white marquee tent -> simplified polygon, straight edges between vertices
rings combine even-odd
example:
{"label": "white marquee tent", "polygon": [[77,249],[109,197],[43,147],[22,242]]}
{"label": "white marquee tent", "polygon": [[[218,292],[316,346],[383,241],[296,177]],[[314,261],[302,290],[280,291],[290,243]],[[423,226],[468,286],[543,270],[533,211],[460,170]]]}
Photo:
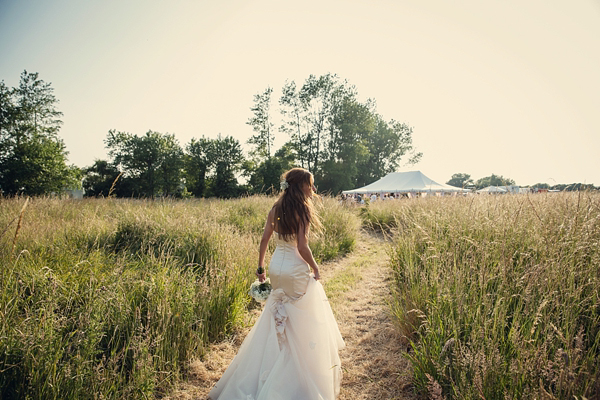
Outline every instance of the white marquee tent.
{"label": "white marquee tent", "polygon": [[470,190],[456,187],[444,184],[440,184],[432,180],[419,171],[411,171],[407,172],[396,172],[388,174],[377,181],[361,188],[341,192],[347,194],[385,193],[397,193],[420,192],[432,193],[439,192],[470,192]]}
{"label": "white marquee tent", "polygon": [[488,186],[488,187],[478,190],[477,189],[477,193],[507,193],[507,189],[503,188],[504,187],[492,186]]}

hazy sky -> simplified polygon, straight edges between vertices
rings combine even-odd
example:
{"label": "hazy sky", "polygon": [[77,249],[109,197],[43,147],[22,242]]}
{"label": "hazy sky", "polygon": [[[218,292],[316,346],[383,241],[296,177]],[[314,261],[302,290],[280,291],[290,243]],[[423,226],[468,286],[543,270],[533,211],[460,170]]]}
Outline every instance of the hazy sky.
{"label": "hazy sky", "polygon": [[[254,94],[272,86],[276,100],[286,79],[300,84],[311,74],[334,73],[357,87],[361,99],[375,98],[380,115],[412,125],[414,146],[425,155],[417,166],[402,166],[401,171],[418,169],[438,182],[446,182],[454,172],[470,173],[474,180],[494,173],[514,179],[517,184],[586,182],[600,185],[600,0],[369,0],[272,1],[128,0],[0,0],[0,80],[17,87],[21,71],[36,72],[55,89],[64,123],[59,135],[65,140],[70,162],[82,167],[107,157],[103,142],[110,128],[141,135],[149,130],[175,134],[183,148],[192,137],[230,135],[244,143],[252,132],[247,124]],[[284,134],[278,134],[277,147],[288,139]]]}

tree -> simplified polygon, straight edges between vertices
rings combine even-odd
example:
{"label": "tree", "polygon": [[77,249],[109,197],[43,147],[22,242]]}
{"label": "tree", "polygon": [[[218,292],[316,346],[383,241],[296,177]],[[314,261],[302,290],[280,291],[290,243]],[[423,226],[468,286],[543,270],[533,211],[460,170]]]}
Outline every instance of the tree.
{"label": "tree", "polygon": [[474,182],[470,175],[465,173],[454,173],[451,178],[446,184],[457,187],[461,188],[465,188],[465,187],[474,185]]}
{"label": "tree", "polygon": [[318,173],[323,156],[323,151],[335,133],[335,128],[332,124],[335,114],[345,99],[356,97],[356,90],[346,82],[341,82],[337,75],[327,74],[317,78],[313,75],[309,76],[301,88],[297,89],[295,82],[288,83],[284,86],[280,100],[281,110],[284,122],[280,129],[289,134],[291,139],[291,144],[299,159],[299,163],[314,174]]}
{"label": "tree", "polygon": [[157,132],[149,131],[142,137],[128,133],[110,130],[105,141],[106,146],[109,150],[109,156],[113,158],[113,164],[122,166],[125,178],[130,178],[135,182],[134,190],[137,195],[151,197],[158,195],[168,196],[174,194],[181,182],[181,170],[183,166],[183,152],[174,136]]}
{"label": "tree", "polygon": [[374,101],[369,100],[364,103],[358,102],[356,88],[332,74],[327,74],[320,77],[310,76],[299,89],[293,81],[284,85],[280,101],[283,123],[280,129],[290,136],[289,146],[295,154],[300,165],[310,170],[318,179],[321,190],[336,193],[345,188],[360,186],[373,182],[388,173],[396,170],[404,157],[409,155],[408,164],[415,164],[423,154],[415,152],[412,146],[412,128],[405,124],[392,120],[388,122],[376,112]]}
{"label": "tree", "polygon": [[9,88],[0,81],[0,191],[13,195],[19,193],[38,195],[62,191],[68,186],[76,185],[77,173],[75,167],[69,167],[66,162],[67,153],[64,143],[57,135],[62,124],[60,118],[62,114],[56,107],[58,101],[50,84],[40,79],[38,74],[25,71],[21,74],[19,88]]}
{"label": "tree", "polygon": [[490,186],[510,186],[515,185],[515,181],[509,178],[504,178],[503,176],[499,175],[492,174],[491,176],[485,177],[478,180],[475,183],[476,188],[479,189],[484,188]]}
{"label": "tree", "polygon": [[207,185],[206,184],[207,173],[212,166],[214,156],[213,141],[204,137],[197,139],[193,138],[187,146],[184,165],[186,184],[191,193],[197,197],[204,197]]}
{"label": "tree", "polygon": [[121,188],[122,181],[119,177],[120,173],[117,167],[104,160],[95,160],[93,165],[84,169],[83,188],[84,188],[85,196],[91,197],[106,196],[113,193],[118,196],[123,196],[119,189]]}
{"label": "tree", "polygon": [[249,177],[248,184],[250,193],[264,193],[271,194],[278,191],[281,177],[284,172],[294,167],[295,157],[293,151],[288,143],[279,149],[274,156],[256,165],[257,164],[249,160],[244,163],[245,174]]}
{"label": "tree", "polygon": [[393,120],[386,122],[380,115],[376,114],[375,117],[376,122],[374,131],[365,137],[365,143],[368,149],[369,157],[367,161],[359,166],[359,170],[361,173],[357,176],[356,185],[361,186],[371,183],[389,173],[396,171],[400,164],[402,157],[409,154],[408,164],[414,164],[418,162],[422,156],[422,153],[414,151],[412,144],[412,137],[413,131],[411,127],[406,124]]}
{"label": "tree", "polygon": [[244,159],[242,149],[239,141],[230,136],[223,138],[219,135],[218,139],[214,139],[209,161],[214,167],[214,173],[212,177],[211,194],[217,197],[224,198],[235,197],[239,195],[240,190],[237,179],[236,174],[240,172]]}
{"label": "tree", "polygon": [[183,156],[184,154],[182,149],[174,135],[165,134],[161,137],[160,144],[161,148],[160,179],[160,188],[162,196],[171,196],[179,193],[180,187],[182,184],[182,171],[184,163]]}
{"label": "tree", "polygon": [[254,145],[256,149],[251,153],[260,160],[269,159],[271,156],[271,151],[274,140],[274,133],[273,129],[274,125],[271,121],[270,111],[271,95],[273,91],[269,86],[262,94],[258,94],[254,96],[254,105],[251,109],[254,115],[248,120],[247,124],[251,126],[256,134],[251,137],[248,141],[248,143]]}
{"label": "tree", "polygon": [[307,135],[307,131],[303,115],[303,107],[301,103],[295,82],[287,82],[282,89],[282,95],[279,102],[281,107],[280,111],[283,119],[283,123],[280,128],[281,131],[287,133],[291,139],[286,145],[294,152],[299,163],[302,168],[306,168],[308,160],[308,153],[306,149]]}
{"label": "tree", "polygon": [[345,188],[355,187],[357,177],[361,172],[360,167],[368,162],[370,155],[368,145],[365,139],[374,131],[375,119],[368,106],[358,103],[355,99],[346,98],[333,117],[331,135],[324,153],[324,160],[318,177],[320,191],[329,191],[337,193]]}
{"label": "tree", "polygon": [[550,185],[546,183],[537,183],[531,186],[531,187],[535,189],[550,189]]}
{"label": "tree", "polygon": [[345,188],[361,186],[368,184],[397,169],[402,158],[410,154],[409,163],[415,163],[421,157],[421,153],[415,153],[412,146],[412,128],[405,124],[392,120],[388,122],[376,112],[374,102],[359,103],[354,97],[347,97],[337,108],[333,117],[327,148],[324,152],[323,168],[319,172],[320,189],[337,193]]}

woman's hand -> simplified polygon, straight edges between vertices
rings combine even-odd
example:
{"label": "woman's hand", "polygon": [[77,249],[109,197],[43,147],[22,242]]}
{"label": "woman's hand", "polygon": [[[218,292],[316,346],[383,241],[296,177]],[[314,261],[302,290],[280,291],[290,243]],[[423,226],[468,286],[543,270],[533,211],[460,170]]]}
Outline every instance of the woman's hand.
{"label": "woman's hand", "polygon": [[266,279],[266,272],[264,272],[261,274],[256,273],[256,277],[257,276],[260,283],[263,283]]}
{"label": "woman's hand", "polygon": [[313,268],[314,279],[318,281],[320,278],[320,276],[318,268],[317,269]]}
{"label": "woman's hand", "polygon": [[256,271],[255,274],[257,276],[260,283],[264,282],[266,279],[266,271],[263,266],[259,266]]}

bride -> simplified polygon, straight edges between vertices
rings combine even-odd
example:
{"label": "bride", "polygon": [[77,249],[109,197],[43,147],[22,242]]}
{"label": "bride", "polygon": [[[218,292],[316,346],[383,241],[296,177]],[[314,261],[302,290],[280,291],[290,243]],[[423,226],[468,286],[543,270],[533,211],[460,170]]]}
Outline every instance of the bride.
{"label": "bride", "polygon": [[311,173],[301,168],[295,168],[284,173],[281,185],[283,191],[268,215],[260,245],[257,275],[260,282],[265,281],[264,259],[270,237],[275,233],[276,249],[268,266],[272,289],[262,313],[240,348],[238,353],[226,371],[209,394],[210,400],[333,400],[338,396],[341,377],[341,368],[338,350],[345,346],[319,278],[319,270],[307,242],[308,231],[311,224],[319,227],[320,223],[314,212],[311,199],[314,191],[314,179]]}

